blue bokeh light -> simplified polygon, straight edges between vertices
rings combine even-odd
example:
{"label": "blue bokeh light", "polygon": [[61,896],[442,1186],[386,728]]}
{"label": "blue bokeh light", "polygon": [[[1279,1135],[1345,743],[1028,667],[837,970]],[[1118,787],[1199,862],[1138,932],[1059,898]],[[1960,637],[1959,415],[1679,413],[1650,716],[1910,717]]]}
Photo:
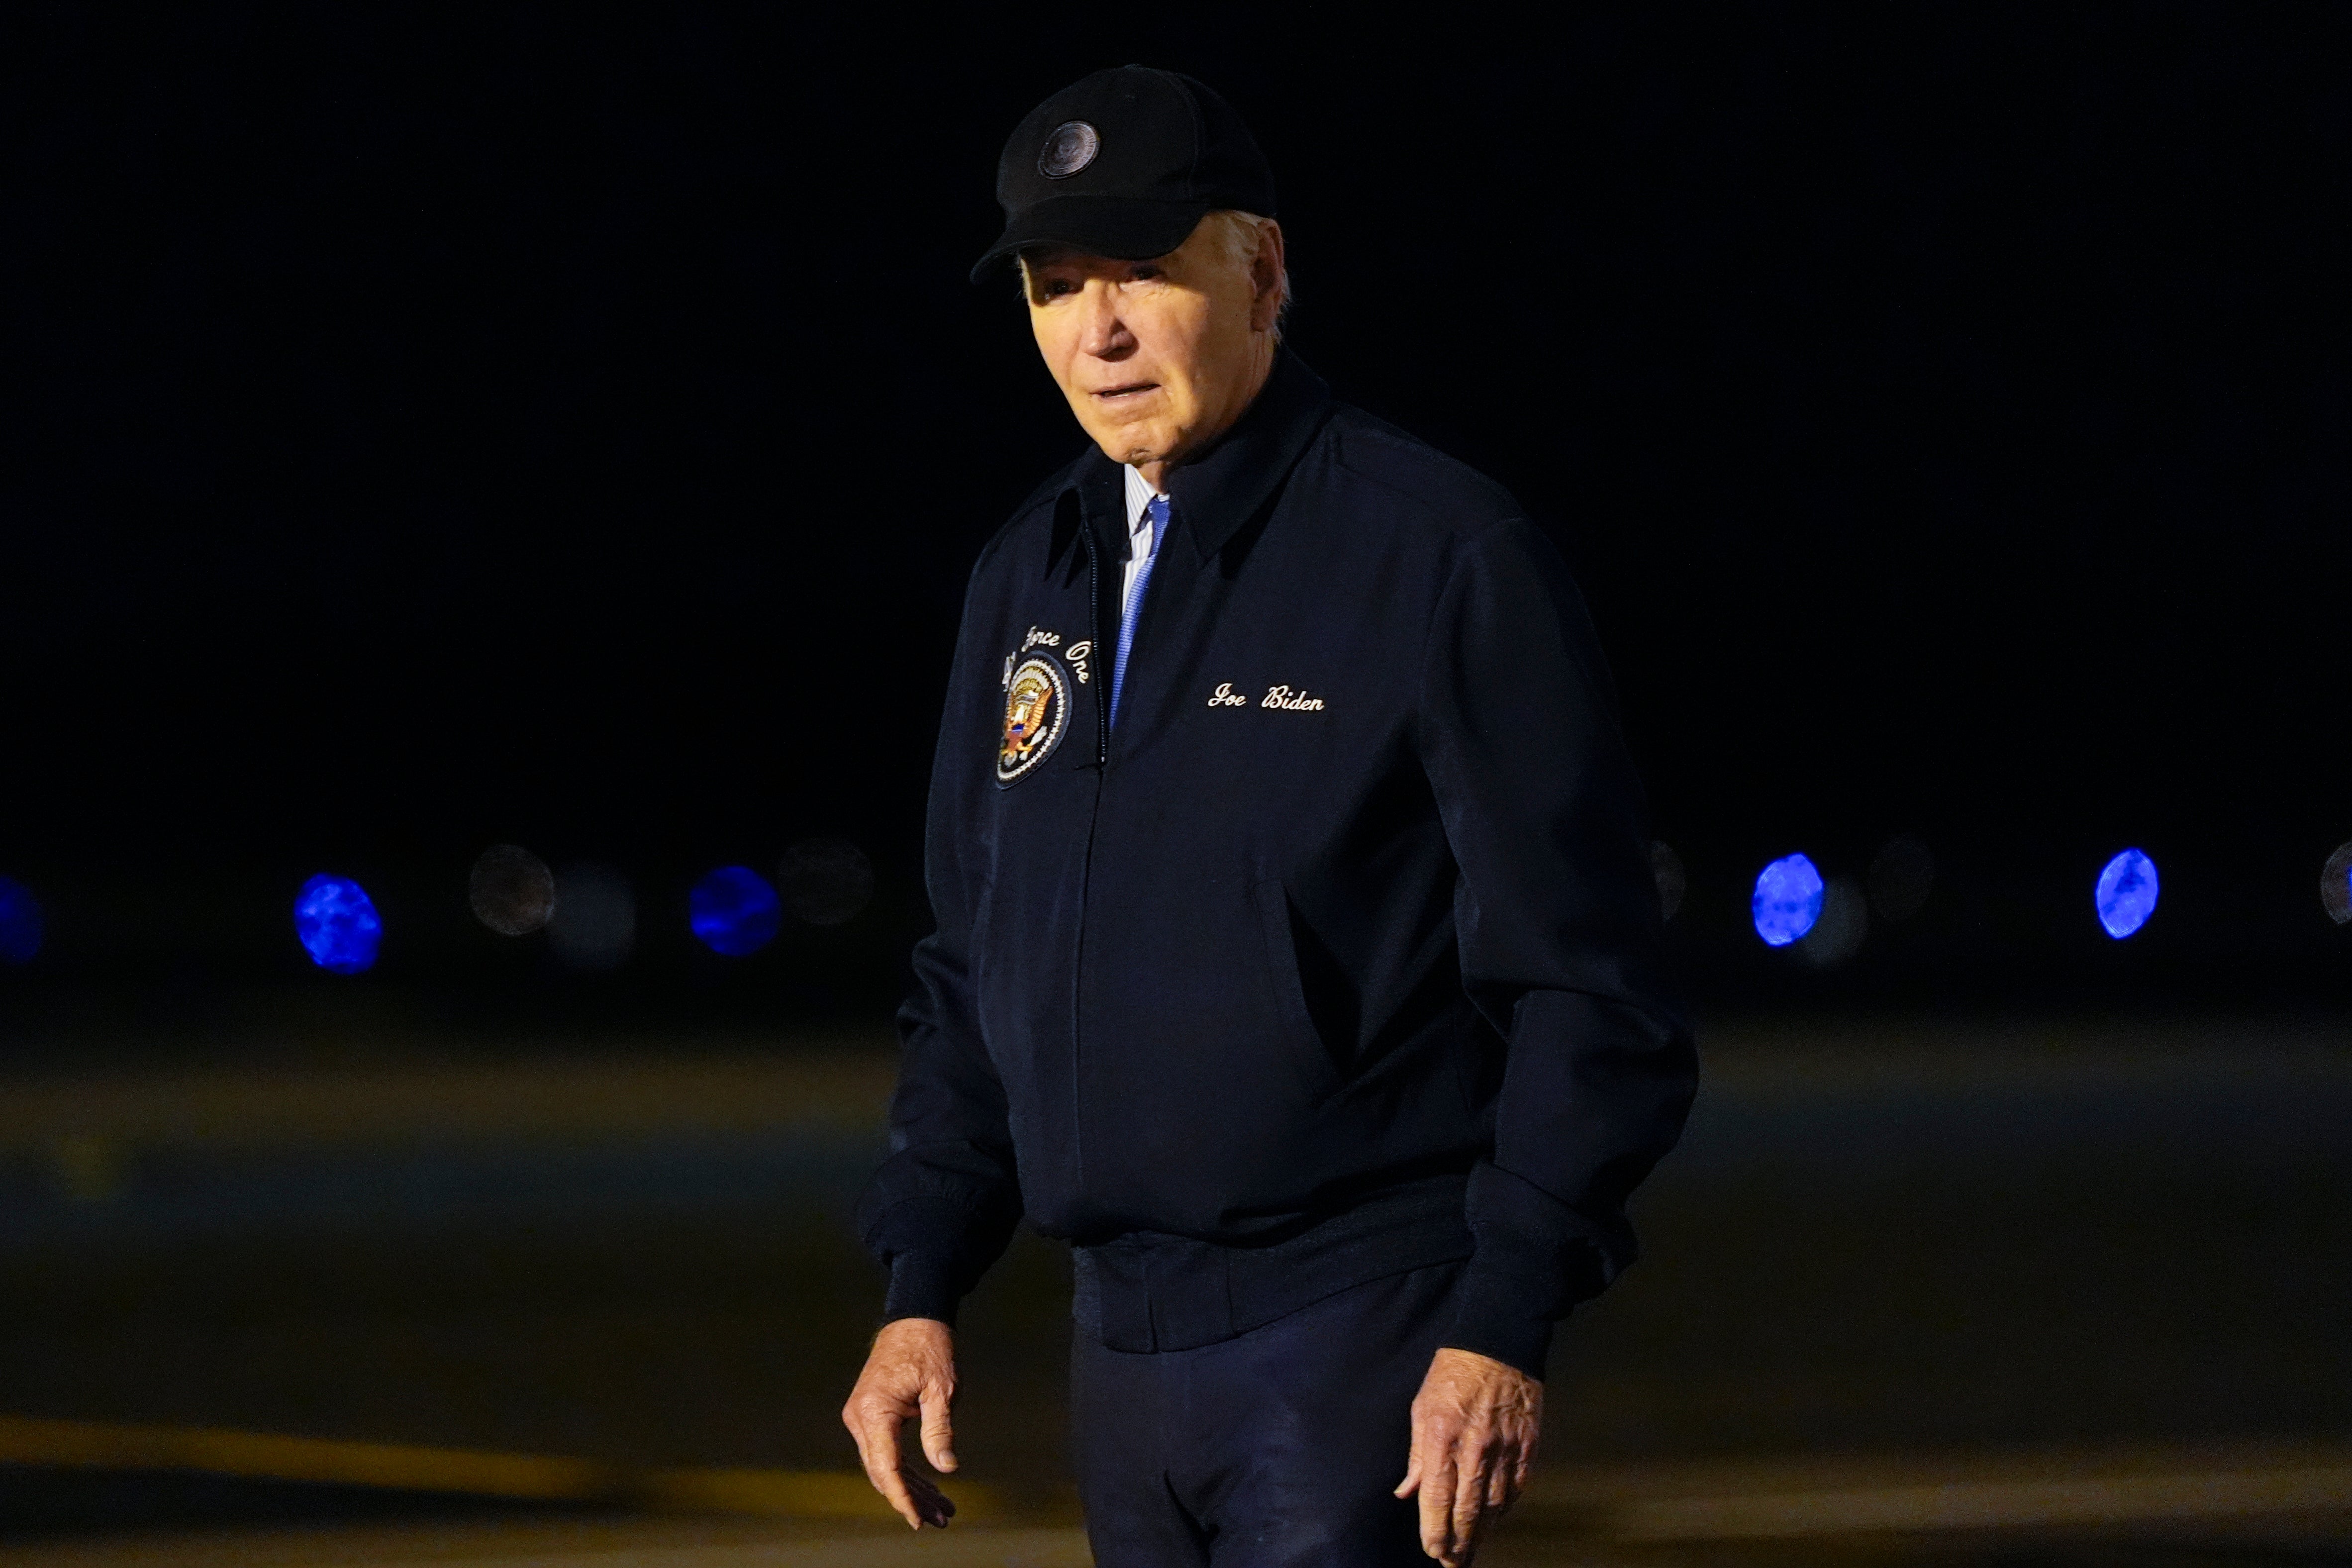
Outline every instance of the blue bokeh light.
{"label": "blue bokeh light", "polygon": [[1786,946],[1807,935],[1821,917],[1826,887],[1817,868],[1808,857],[1799,852],[1776,860],[1765,867],[1757,879],[1751,902],[1751,914],[1758,934],[1769,946]]}
{"label": "blue bokeh light", "polygon": [[2320,889],[2323,906],[2331,921],[2339,925],[2352,924],[2352,841],[2338,846],[2323,866]]}
{"label": "blue bokeh light", "polygon": [[753,953],[774,939],[782,927],[782,900],[773,886],[749,867],[730,866],[713,870],[694,885],[689,897],[690,923],[695,935],[714,952],[731,958]]}
{"label": "blue bokeh light", "polygon": [[376,961],[382,935],[382,923],[373,901],[360,885],[348,879],[322,873],[312,877],[301,888],[294,905],[294,921],[299,940],[317,965],[336,973],[356,973],[369,969]]}
{"label": "blue bokeh light", "polygon": [[2159,891],[2157,868],[2149,857],[2137,848],[2126,848],[2108,861],[2099,875],[2095,892],[2095,902],[2100,923],[2111,937],[2119,940],[2128,937],[2141,928],[2156,910]]}
{"label": "blue bokeh light", "polygon": [[13,879],[0,876],[0,959],[16,964],[28,963],[40,949],[45,931],[43,913],[37,901],[27,888]]}

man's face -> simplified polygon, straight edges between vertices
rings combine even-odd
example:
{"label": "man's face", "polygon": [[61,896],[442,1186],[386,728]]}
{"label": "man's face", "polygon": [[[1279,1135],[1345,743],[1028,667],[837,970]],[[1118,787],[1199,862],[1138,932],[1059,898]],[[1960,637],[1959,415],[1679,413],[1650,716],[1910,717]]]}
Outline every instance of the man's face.
{"label": "man's face", "polygon": [[1165,465],[1183,459],[1229,428],[1256,391],[1270,363],[1280,254],[1278,233],[1269,235],[1257,267],[1244,270],[1222,258],[1213,238],[1198,228],[1178,250],[1149,261],[1116,260],[1067,250],[1050,250],[1028,258],[1029,306],[1034,333],[1046,364],[1087,433],[1112,459],[1135,465],[1158,483]]}

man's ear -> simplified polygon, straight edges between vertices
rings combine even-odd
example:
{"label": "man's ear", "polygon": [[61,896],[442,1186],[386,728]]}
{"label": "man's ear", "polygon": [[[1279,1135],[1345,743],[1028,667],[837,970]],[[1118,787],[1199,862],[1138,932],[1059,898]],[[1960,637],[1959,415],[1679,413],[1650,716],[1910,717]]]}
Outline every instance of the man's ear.
{"label": "man's ear", "polygon": [[1278,224],[1269,218],[1263,224],[1261,243],[1250,268],[1254,293],[1252,326],[1255,331],[1266,331],[1274,328],[1281,305],[1280,290],[1284,269],[1284,240]]}

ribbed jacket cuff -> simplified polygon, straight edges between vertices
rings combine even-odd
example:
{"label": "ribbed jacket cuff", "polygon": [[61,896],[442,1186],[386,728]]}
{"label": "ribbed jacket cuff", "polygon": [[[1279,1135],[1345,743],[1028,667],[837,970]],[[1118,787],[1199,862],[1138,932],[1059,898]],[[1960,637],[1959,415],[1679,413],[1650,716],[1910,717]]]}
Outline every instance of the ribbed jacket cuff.
{"label": "ribbed jacket cuff", "polygon": [[953,1325],[961,1293],[960,1272],[952,1254],[929,1251],[898,1252],[892,1259],[883,1314],[884,1322],[908,1318],[934,1319]]}
{"label": "ribbed jacket cuff", "polygon": [[1547,1360],[1556,1325],[1552,1319],[1530,1312],[1528,1303],[1540,1295],[1523,1281],[1492,1269],[1481,1269],[1475,1258],[1464,1271],[1455,1288],[1453,1321],[1443,1345],[1490,1357],[1540,1381],[1545,1377]]}

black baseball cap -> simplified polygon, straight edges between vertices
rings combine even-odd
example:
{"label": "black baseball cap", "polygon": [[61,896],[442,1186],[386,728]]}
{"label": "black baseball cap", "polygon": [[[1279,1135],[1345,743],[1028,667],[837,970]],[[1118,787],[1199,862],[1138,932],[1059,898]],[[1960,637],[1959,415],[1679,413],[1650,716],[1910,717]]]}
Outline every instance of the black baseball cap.
{"label": "black baseball cap", "polygon": [[998,261],[1031,246],[1059,245],[1122,260],[1156,257],[1175,249],[1211,210],[1234,208],[1274,217],[1276,193],[1271,168],[1237,112],[1202,82],[1175,72],[1131,65],[1094,73],[1051,97],[1023,120],[1001,154],[995,192],[1006,216],[1006,229],[971,270],[977,283]]}

